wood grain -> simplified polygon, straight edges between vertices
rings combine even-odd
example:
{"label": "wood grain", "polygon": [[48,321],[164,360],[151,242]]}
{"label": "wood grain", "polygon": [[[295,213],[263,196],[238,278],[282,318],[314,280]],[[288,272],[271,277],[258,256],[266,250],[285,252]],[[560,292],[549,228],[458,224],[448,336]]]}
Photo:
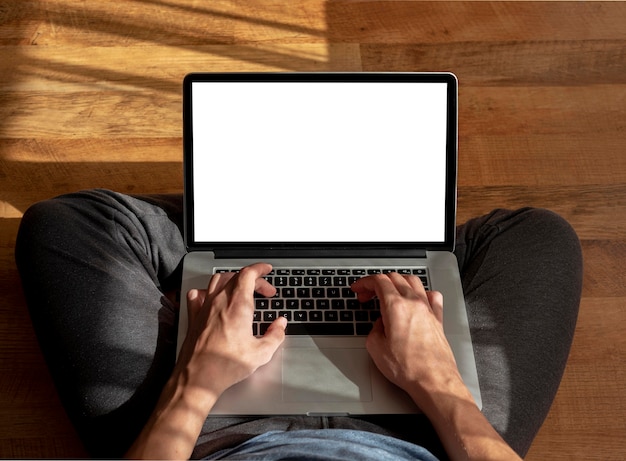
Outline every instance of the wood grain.
{"label": "wood grain", "polygon": [[181,136],[181,79],[190,71],[453,71],[459,77],[459,223],[497,207],[537,206],[552,209],[568,219],[581,239],[585,262],[583,298],[573,349],[559,393],[527,460],[622,460],[626,452],[625,377],[626,213],[626,2],[553,2],[306,0],[300,2],[224,0],[197,2],[190,0],[89,0],[0,0],[0,289],[3,295],[0,305],[0,457],[81,457],[86,456],[59,402],[30,325],[13,260],[15,238],[22,213],[35,201],[84,188],[103,187],[134,194],[182,191]]}

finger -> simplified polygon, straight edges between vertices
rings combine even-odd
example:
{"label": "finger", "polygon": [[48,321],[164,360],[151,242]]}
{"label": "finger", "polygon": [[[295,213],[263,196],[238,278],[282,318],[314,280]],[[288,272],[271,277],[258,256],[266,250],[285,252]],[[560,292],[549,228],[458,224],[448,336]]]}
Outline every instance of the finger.
{"label": "finger", "polygon": [[405,277],[405,278],[407,282],[416,293],[421,294],[425,294],[426,291],[422,282],[420,278],[414,275],[410,275]]}
{"label": "finger", "polygon": [[258,284],[259,287],[264,286],[263,281],[269,285],[262,277],[266,276],[272,269],[271,265],[263,263],[257,263],[245,267],[240,270],[237,283],[238,288],[251,294],[253,293]]}
{"label": "finger", "polygon": [[261,339],[260,340],[268,355],[265,364],[269,361],[284,340],[285,336],[285,331],[287,324],[287,318],[280,316],[272,322]]}
{"label": "finger", "polygon": [[267,288],[272,286],[261,278],[269,273],[272,269],[271,265],[263,263],[257,263],[245,267],[240,270],[236,278],[230,281],[229,285],[232,293],[232,302],[229,304],[237,309],[241,308],[254,309],[253,296],[255,290],[258,284],[267,294],[271,291]]}
{"label": "finger", "polygon": [[206,290],[191,289],[187,294],[187,299],[188,321],[190,325],[194,323],[204,302],[206,294]]}
{"label": "finger", "polygon": [[443,293],[436,291],[428,291],[426,293],[428,301],[432,311],[436,318],[440,323],[443,323]]}
{"label": "finger", "polygon": [[414,299],[420,295],[425,299],[425,291],[418,277],[406,275],[402,275],[396,272],[392,272],[387,274],[394,284],[396,288],[401,295],[410,299]]}
{"label": "finger", "polygon": [[208,293],[211,295],[217,292],[222,290],[228,283],[232,279],[236,276],[236,272],[226,272],[222,273],[218,273],[212,275],[208,285]]}
{"label": "finger", "polygon": [[369,354],[373,358],[379,355],[380,349],[384,341],[385,336],[383,323],[381,319],[378,319],[374,324],[372,329],[368,335],[366,342],[366,348]]}
{"label": "finger", "polygon": [[273,297],[276,293],[276,288],[263,278],[259,278],[256,282],[255,291],[256,292],[265,297]]}
{"label": "finger", "polygon": [[357,294],[359,301],[366,301],[370,299],[375,295],[381,300],[386,296],[390,294],[398,294],[398,290],[387,275],[378,274],[380,275],[375,275],[364,277],[356,281],[350,288]]}

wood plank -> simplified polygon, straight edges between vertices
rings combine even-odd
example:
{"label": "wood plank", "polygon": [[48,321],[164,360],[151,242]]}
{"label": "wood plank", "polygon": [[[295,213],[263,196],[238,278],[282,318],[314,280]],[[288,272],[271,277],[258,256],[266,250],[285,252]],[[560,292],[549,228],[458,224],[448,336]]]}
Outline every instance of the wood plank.
{"label": "wood plank", "polygon": [[0,195],[7,217],[20,217],[30,204],[65,193],[83,189],[100,187],[127,193],[182,193],[182,142],[180,137],[173,138],[95,139],[36,139],[0,140]]}
{"label": "wood plank", "polygon": [[354,44],[324,44],[261,43],[250,45],[200,45],[184,48],[161,45],[143,45],[127,48],[123,47],[74,45],[38,47],[2,46],[0,52],[7,58],[0,63],[0,88],[6,91],[75,92],[130,91],[142,93],[150,89],[166,95],[180,95],[182,78],[187,73],[195,71],[304,71],[359,70],[361,66],[359,46]]}
{"label": "wood plank", "polygon": [[611,186],[606,185],[586,186],[560,186],[556,185],[538,186],[502,186],[486,187],[480,186],[459,188],[457,222],[462,223],[475,216],[480,216],[497,208],[517,209],[528,206],[551,209],[567,219],[576,231],[579,237],[584,240],[623,241],[626,235],[626,184]]}
{"label": "wood plank", "polygon": [[185,45],[247,43],[274,41],[289,42],[307,42],[320,41],[362,43],[440,43],[475,40],[487,36],[492,40],[515,41],[530,38],[537,40],[624,39],[623,17],[626,13],[622,2],[412,2],[394,2],[360,1],[329,2],[321,0],[307,0],[287,9],[279,0],[261,0],[254,2],[212,2],[210,6],[191,6],[183,0],[160,2],[137,0],[116,4],[104,0],[85,2],[63,0],[49,0],[44,3],[35,1],[5,2],[2,20],[9,26],[1,29],[0,44],[29,44],[48,45],[73,43],[117,45],[121,43],[130,46],[145,43],[181,44]]}
{"label": "wood plank", "polygon": [[605,184],[624,184],[626,157],[623,153],[624,140],[617,131],[614,136],[596,136],[575,133],[549,136],[486,136],[464,137],[459,140],[459,187],[483,185],[487,187],[513,185],[562,186]]}
{"label": "wood plank", "polygon": [[52,163],[33,163],[17,163],[10,165],[12,171],[16,171],[20,178],[24,178],[21,188],[4,188],[0,189],[3,199],[13,208],[23,212],[29,204],[64,193],[93,188],[105,188],[131,194],[152,193],[174,193],[182,191],[182,164],[178,162],[133,163],[129,162],[79,162],[62,164]]}
{"label": "wood plank", "polygon": [[297,42],[323,41],[325,27],[324,0],[302,2],[296,8],[285,8],[284,3],[275,0],[251,2],[219,1],[194,5],[184,0],[153,1],[149,0],[134,0],[121,3],[102,0],[94,0],[89,2],[62,0],[49,0],[45,2],[25,1],[15,5],[6,1],[5,21],[14,27],[0,34],[0,44],[28,44],[45,45],[75,43],[109,45],[116,46],[122,43],[128,46],[146,43],[191,46],[205,44],[225,44],[266,41]]}
{"label": "wood plank", "polygon": [[498,41],[486,31],[483,40],[473,40],[444,43],[437,42],[433,44],[420,42],[410,44],[368,43],[360,46],[364,70],[372,71],[379,70],[411,71],[422,70],[454,71],[463,86],[549,86],[558,91],[553,85],[571,86],[580,89],[585,85],[624,83],[626,78],[624,74],[625,38],[609,40],[604,38],[583,40],[579,37],[567,40],[552,38],[517,41]]}
{"label": "wood plank", "polygon": [[362,43],[402,43],[406,44],[431,43],[474,42],[488,37],[492,41],[558,40],[621,39],[626,38],[623,19],[626,15],[626,7],[623,2],[455,2],[421,2],[393,2],[393,6],[386,2],[365,1],[344,1],[326,3],[329,41],[344,41]]}

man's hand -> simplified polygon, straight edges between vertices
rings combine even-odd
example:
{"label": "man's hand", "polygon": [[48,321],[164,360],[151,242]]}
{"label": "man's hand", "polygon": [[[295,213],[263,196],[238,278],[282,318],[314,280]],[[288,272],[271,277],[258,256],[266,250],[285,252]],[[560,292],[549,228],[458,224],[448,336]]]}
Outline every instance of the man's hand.
{"label": "man's hand", "polygon": [[254,309],[253,295],[255,291],[264,296],[271,297],[276,293],[275,288],[262,278],[270,272],[272,268],[269,264],[258,263],[244,268],[238,273],[227,273],[215,274],[211,279],[207,290],[191,290],[188,295],[189,329],[179,357],[178,367],[186,367],[190,384],[208,390],[212,393],[219,395],[230,386],[248,377],[259,367],[268,363],[284,339],[285,333],[286,319],[280,317],[272,324],[263,337],[259,338],[252,335],[252,325]]}
{"label": "man's hand", "polygon": [[258,263],[244,268],[238,273],[217,274],[212,277],[207,290],[191,290],[188,295],[189,328],[175,368],[162,393],[159,401],[147,424],[127,454],[130,458],[171,459],[189,459],[205,419],[219,397],[227,388],[251,375],[257,368],[268,363],[284,339],[286,319],[281,317],[274,321],[262,338],[253,337],[252,328],[254,308],[254,291],[271,298],[275,293],[275,288],[263,279],[272,269],[270,265]]}
{"label": "man's hand", "polygon": [[451,460],[516,460],[520,459],[492,427],[475,404],[459,373],[452,351],[445,337],[443,327],[443,295],[438,292],[426,292],[419,278],[394,273],[361,278],[351,286],[362,303],[376,296],[380,299],[381,315],[367,339],[367,348],[376,365],[387,378],[405,390],[428,417],[435,428]]}
{"label": "man's hand", "polygon": [[426,292],[419,278],[414,276],[405,276],[394,272],[360,279],[352,285],[352,290],[356,292],[360,301],[364,302],[376,295],[379,299],[381,307],[381,316],[376,323],[367,340],[367,348],[374,361],[383,374],[391,381],[407,391],[418,383],[426,392],[433,388],[440,388],[442,381],[452,378],[460,379],[453,353],[445,337],[443,329],[443,295],[438,292]]}

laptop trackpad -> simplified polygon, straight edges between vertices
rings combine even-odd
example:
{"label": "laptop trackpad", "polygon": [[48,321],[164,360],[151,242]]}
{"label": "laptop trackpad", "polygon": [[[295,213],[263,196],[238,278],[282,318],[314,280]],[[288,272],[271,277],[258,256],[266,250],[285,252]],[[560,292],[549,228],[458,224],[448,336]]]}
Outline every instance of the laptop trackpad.
{"label": "laptop trackpad", "polygon": [[370,373],[370,359],[366,350],[361,348],[349,349],[291,348],[284,348],[283,353],[283,368],[282,397],[284,402],[359,402],[372,400],[372,391]]}

